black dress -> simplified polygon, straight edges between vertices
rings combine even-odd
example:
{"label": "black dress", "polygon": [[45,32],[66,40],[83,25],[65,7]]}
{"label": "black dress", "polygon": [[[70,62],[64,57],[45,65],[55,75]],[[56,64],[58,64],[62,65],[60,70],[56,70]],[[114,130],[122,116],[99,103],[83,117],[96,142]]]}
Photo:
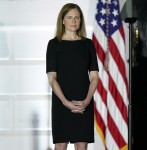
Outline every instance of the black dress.
{"label": "black dress", "polygon": [[[94,70],[98,71],[98,66],[95,47],[91,39],[86,38],[85,40],[81,40],[71,41],[65,40],[59,41],[56,39],[51,39],[48,44],[46,58],[46,72],[57,72],[57,80],[60,85],[63,92],[65,96],[68,100],[84,100],[87,95],[90,83],[88,73],[89,75],[89,71],[94,71]],[[52,127],[53,143],[69,142],[73,143],[78,142],[83,142],[94,143],[94,113],[93,98],[83,114],[76,113],[72,113],[69,109],[65,107],[55,94],[52,91]]]}

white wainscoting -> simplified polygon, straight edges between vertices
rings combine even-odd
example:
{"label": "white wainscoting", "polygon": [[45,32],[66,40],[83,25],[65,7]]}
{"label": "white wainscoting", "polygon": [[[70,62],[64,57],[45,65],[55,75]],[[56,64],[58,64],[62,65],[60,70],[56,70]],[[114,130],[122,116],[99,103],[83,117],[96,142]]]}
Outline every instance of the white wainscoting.
{"label": "white wainscoting", "polygon": [[0,40],[4,41],[0,45],[0,109],[0,147],[6,150],[42,150],[53,149],[52,139],[51,132],[51,89],[48,83],[46,72],[45,59],[47,44],[49,40],[53,35],[53,27],[48,28],[43,26],[39,27],[20,26],[14,27],[8,26],[4,26],[0,28]]}

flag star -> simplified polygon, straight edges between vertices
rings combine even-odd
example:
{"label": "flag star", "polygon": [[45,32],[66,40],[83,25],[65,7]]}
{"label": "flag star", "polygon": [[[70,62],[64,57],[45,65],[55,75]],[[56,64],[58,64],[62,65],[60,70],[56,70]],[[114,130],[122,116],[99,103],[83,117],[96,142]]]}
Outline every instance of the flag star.
{"label": "flag star", "polygon": [[110,3],[111,5],[111,0],[107,0],[109,5]]}
{"label": "flag star", "polygon": [[118,4],[119,3],[115,0],[114,2],[113,0],[114,5],[117,6]]}
{"label": "flag star", "polygon": [[105,1],[106,4],[111,4],[111,0],[103,0],[101,1]]}
{"label": "flag star", "polygon": [[101,24],[102,27],[105,23],[105,20],[101,18],[102,19],[98,22]]}
{"label": "flag star", "polygon": [[110,23],[114,26],[112,27],[117,26],[117,21],[113,19],[114,20]]}
{"label": "flag star", "polygon": [[107,0],[102,0],[100,1],[104,4],[102,5],[105,5],[106,1]]}
{"label": "flag star", "polygon": [[106,9],[102,8],[102,10],[100,11],[102,15],[105,15],[106,13]]}
{"label": "flag star", "polygon": [[118,10],[114,9],[112,13],[115,17],[118,15]]}

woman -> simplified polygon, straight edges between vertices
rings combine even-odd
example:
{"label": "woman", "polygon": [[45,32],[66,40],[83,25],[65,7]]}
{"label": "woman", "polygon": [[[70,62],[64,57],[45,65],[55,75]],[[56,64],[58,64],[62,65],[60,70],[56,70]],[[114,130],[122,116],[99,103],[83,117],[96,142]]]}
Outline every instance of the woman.
{"label": "woman", "polygon": [[74,143],[75,150],[86,150],[88,143],[94,143],[94,116],[93,95],[96,89],[98,82],[98,66],[95,47],[92,41],[86,37],[85,25],[84,20],[83,14],[80,8],[77,4],[69,3],[64,5],[60,11],[57,21],[57,28],[55,37],[49,41],[47,49],[46,62],[46,71],[48,76],[49,82],[52,88],[52,128],[53,142],[55,145],[55,150],[66,150],[68,142]]}

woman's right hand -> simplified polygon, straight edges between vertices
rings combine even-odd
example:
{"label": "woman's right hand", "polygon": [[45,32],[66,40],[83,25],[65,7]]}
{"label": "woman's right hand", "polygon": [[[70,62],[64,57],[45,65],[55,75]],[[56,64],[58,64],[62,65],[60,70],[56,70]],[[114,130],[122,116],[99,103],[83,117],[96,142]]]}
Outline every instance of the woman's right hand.
{"label": "woman's right hand", "polygon": [[80,107],[77,105],[75,105],[74,101],[68,101],[68,100],[64,102],[63,105],[69,109],[72,111],[70,112],[77,113],[83,113],[84,110]]}

